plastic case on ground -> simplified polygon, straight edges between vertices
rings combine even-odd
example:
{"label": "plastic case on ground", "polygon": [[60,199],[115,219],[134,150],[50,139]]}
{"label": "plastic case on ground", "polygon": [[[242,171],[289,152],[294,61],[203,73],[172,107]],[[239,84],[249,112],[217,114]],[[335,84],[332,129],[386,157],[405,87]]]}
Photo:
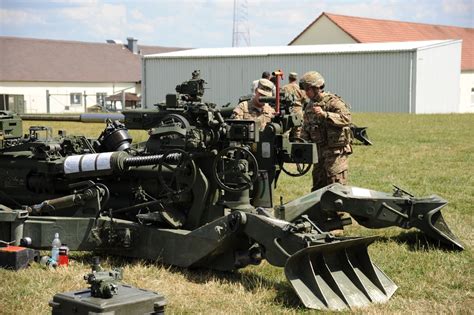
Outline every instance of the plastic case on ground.
{"label": "plastic case on ground", "polygon": [[92,297],[90,289],[86,289],[77,291],[60,293],[56,294],[49,303],[52,308],[52,315],[67,314],[104,314],[110,315],[149,314],[164,314],[164,310],[166,303],[165,297],[162,294],[147,290],[135,288],[131,286],[123,284],[117,284],[118,288],[117,294],[108,299]]}

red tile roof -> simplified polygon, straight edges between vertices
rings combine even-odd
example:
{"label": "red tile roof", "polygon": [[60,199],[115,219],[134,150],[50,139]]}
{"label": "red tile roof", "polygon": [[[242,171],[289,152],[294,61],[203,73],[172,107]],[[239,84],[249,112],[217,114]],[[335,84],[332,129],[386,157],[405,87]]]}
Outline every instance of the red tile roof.
{"label": "red tile roof", "polygon": [[[134,54],[123,45],[119,44],[96,43],[72,41],[6,37],[0,36],[0,81],[29,81],[54,82],[139,82],[141,78],[141,55]],[[140,49],[154,53],[182,50],[178,48],[153,46],[139,46]]]}
{"label": "red tile roof", "polygon": [[386,20],[347,16],[323,12],[319,17],[315,20],[292,41],[290,45],[308,29],[319,19],[323,16],[325,16],[338,26],[358,43],[383,42],[412,41],[430,40],[463,39],[462,48],[462,61],[461,66],[462,70],[474,70],[474,28],[467,28],[450,26],[436,25],[417,23]]}

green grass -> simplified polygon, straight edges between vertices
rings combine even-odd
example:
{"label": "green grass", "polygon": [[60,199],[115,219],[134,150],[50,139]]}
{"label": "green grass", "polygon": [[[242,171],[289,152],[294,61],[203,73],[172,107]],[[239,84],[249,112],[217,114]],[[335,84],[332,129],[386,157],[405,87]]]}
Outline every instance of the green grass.
{"label": "green grass", "polygon": [[[474,243],[474,139],[473,135],[474,119],[473,114],[453,115],[363,114],[354,114],[354,122],[359,126],[368,126],[368,134],[374,146],[354,145],[354,153],[350,159],[350,185],[390,192],[392,183],[418,196],[436,194],[448,200],[449,204],[443,210],[443,216],[452,230],[462,241],[466,248],[464,252],[453,252],[435,248],[420,231],[395,228],[371,230],[354,225],[345,230],[346,235],[381,235],[380,239],[368,248],[373,261],[400,287],[389,302],[350,312],[357,314],[403,313],[472,314],[474,307],[474,261],[472,251]],[[125,266],[125,283],[164,294],[168,300],[167,311],[171,313],[202,313],[217,314],[232,313],[291,314],[312,312],[303,308],[286,280],[282,269],[271,266],[267,263],[246,268],[233,274],[203,270],[190,270],[113,257],[103,257],[105,267]],[[48,302],[55,293],[84,288],[83,275],[89,272],[90,253],[73,253],[71,266],[51,271],[42,269],[37,264],[19,272],[0,270],[0,314],[50,314]],[[275,192],[275,201],[282,195],[285,203],[310,191],[310,173],[297,180],[282,174]],[[103,128],[102,124],[74,124],[33,122],[67,130],[69,134],[86,133],[97,138]],[[133,132],[134,140],[144,140],[147,134],[143,132]],[[25,122],[25,128],[31,124]]]}

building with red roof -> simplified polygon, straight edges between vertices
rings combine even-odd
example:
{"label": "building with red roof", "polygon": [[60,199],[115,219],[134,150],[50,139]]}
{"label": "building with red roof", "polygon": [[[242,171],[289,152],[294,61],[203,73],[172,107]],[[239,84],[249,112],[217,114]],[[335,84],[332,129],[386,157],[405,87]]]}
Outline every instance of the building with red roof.
{"label": "building with red roof", "polygon": [[0,110],[11,110],[20,113],[70,113],[87,111],[90,106],[103,105],[108,96],[123,92],[141,94],[141,59],[144,54],[153,54],[181,50],[185,48],[137,45],[137,39],[129,38],[127,44],[112,40],[102,43],[27,38],[0,36]]}
{"label": "building with red roof", "polygon": [[367,18],[341,15],[323,12],[289,43],[289,45],[345,44],[360,43],[393,42],[458,39],[462,39],[461,71],[460,86],[460,112],[474,112],[474,28],[468,28],[407,22]]}

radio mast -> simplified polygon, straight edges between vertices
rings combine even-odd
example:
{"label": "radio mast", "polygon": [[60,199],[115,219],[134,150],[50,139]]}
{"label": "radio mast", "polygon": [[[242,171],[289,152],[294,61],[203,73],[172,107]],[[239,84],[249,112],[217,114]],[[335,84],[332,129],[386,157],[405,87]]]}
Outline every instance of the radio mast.
{"label": "radio mast", "polygon": [[247,0],[234,0],[233,24],[232,47],[250,46],[250,35],[248,19],[248,4]]}

